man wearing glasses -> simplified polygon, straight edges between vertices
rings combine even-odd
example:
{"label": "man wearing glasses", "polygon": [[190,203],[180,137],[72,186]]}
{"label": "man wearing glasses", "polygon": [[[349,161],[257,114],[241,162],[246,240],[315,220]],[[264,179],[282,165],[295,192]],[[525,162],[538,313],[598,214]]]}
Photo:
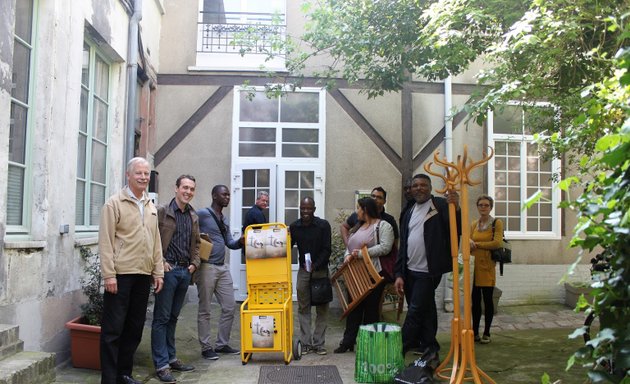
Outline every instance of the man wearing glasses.
{"label": "man wearing glasses", "polygon": [[[371,196],[375,201],[380,213],[380,218],[390,224],[394,231],[395,241],[397,241],[399,237],[398,225],[395,218],[391,215],[385,212],[384,206],[386,202],[387,193],[380,185],[371,191]],[[347,246],[347,243],[350,229],[354,227],[358,222],[358,217],[355,211],[347,219],[347,220],[340,225],[340,232],[345,245]]]}

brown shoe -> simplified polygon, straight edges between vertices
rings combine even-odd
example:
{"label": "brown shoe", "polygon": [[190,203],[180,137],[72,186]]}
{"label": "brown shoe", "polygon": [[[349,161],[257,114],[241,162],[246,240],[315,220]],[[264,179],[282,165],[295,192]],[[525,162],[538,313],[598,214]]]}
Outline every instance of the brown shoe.
{"label": "brown shoe", "polygon": [[175,383],[177,382],[173,375],[172,374],[170,369],[168,368],[163,368],[165,369],[158,370],[156,373],[159,380],[164,383]]}
{"label": "brown shoe", "polygon": [[191,365],[184,364],[181,360],[178,359],[174,361],[169,363],[170,367],[173,371],[186,372],[195,370],[195,367]]}

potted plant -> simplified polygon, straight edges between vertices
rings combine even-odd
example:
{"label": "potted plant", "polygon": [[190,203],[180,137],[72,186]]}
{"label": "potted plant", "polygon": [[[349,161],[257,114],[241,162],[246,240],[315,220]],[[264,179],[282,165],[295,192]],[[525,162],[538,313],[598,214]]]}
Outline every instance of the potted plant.
{"label": "potted plant", "polygon": [[579,298],[583,295],[587,302],[592,302],[592,297],[590,294],[592,288],[589,283],[585,282],[564,282],[565,292],[565,305],[571,308],[576,308]]}
{"label": "potted plant", "polygon": [[71,338],[71,349],[72,363],[75,368],[84,368],[100,370],[100,337],[101,329],[100,324],[103,307],[103,298],[102,281],[100,269],[99,255],[86,247],[80,247],[80,253],[81,257],[84,262],[84,275],[80,280],[82,292],[87,297],[87,302],[81,305],[81,315],[67,322],[65,327],[70,330]]}

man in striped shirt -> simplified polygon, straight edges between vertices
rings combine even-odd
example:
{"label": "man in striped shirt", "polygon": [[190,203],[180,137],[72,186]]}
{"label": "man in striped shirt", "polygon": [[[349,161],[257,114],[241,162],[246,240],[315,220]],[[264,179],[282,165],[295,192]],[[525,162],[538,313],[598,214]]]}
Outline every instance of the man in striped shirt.
{"label": "man in striped shirt", "polygon": [[190,202],[194,196],[196,184],[194,176],[182,175],[176,181],[175,196],[168,205],[158,207],[159,228],[162,244],[165,276],[164,281],[164,287],[160,293],[156,294],[151,336],[151,345],[153,361],[159,380],[165,383],[176,383],[175,379],[171,371],[192,371],[195,367],[183,363],[176,356],[175,340],[174,336],[178,317],[183,305],[190,282],[192,273],[198,269],[200,263],[199,252],[200,239],[198,217]]}

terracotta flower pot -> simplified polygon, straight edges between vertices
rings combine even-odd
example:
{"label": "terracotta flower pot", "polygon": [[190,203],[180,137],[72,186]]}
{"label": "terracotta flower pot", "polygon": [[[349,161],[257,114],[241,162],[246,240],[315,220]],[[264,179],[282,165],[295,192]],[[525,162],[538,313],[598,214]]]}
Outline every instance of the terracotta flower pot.
{"label": "terracotta flower pot", "polygon": [[75,368],[84,368],[97,370],[101,370],[100,359],[100,339],[101,327],[91,325],[83,324],[80,316],[67,322],[65,325],[70,331],[71,339],[71,351],[72,363]]}

